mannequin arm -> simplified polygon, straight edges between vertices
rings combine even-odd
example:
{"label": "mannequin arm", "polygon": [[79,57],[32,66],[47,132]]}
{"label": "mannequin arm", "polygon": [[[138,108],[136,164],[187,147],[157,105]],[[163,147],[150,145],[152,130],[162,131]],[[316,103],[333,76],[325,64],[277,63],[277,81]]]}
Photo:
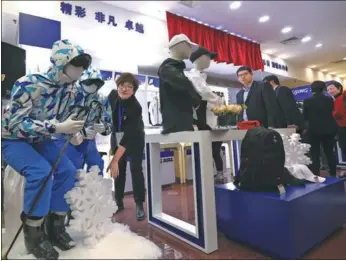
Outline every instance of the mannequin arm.
{"label": "mannequin arm", "polygon": [[184,73],[171,66],[163,66],[159,72],[160,75],[162,80],[164,81],[170,86],[177,91],[184,92],[188,93],[192,100],[194,105],[195,105],[199,104],[201,100],[201,96],[197,93],[192,84],[189,80],[185,75]]}

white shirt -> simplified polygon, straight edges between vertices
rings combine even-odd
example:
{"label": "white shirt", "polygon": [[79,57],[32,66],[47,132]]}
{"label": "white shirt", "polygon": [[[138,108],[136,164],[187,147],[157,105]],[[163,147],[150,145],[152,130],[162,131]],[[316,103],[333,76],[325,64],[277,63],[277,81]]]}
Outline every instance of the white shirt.
{"label": "white shirt", "polygon": [[210,86],[206,83],[207,76],[206,74],[194,68],[189,71],[185,72],[184,72],[187,77],[193,85],[196,91],[201,95],[202,99],[214,105],[214,106],[218,106],[221,105],[221,98],[213,92]]}
{"label": "white shirt", "polygon": [[[253,83],[252,81],[251,84],[247,87],[249,88],[245,88],[244,86],[243,91],[244,89],[243,97],[244,105],[245,103],[247,98],[250,90]],[[244,121],[248,121],[247,113],[246,110],[243,110],[243,119]]]}
{"label": "white shirt", "polygon": [[160,105],[159,101],[157,97],[156,97],[150,102],[148,110],[149,112],[152,125],[162,124],[162,116],[160,110]]}

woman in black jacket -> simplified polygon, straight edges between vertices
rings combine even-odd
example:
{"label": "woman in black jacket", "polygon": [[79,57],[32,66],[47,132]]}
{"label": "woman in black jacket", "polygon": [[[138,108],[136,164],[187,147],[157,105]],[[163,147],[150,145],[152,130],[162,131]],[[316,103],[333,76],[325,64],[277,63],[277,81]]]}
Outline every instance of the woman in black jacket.
{"label": "woman in black jacket", "polygon": [[133,193],[136,204],[136,217],[138,221],[144,220],[145,216],[144,211],[143,204],[145,200],[145,188],[142,164],[145,138],[144,125],[142,118],[142,108],[135,96],[135,93],[139,87],[139,83],[135,76],[129,73],[123,73],[116,81],[118,91],[114,90],[108,96],[112,111],[113,128],[111,138],[111,154],[114,155],[109,166],[111,175],[114,179],[115,189],[115,197],[118,208],[118,212],[124,209],[123,201],[126,177],[126,172],[127,158],[130,157],[130,164],[133,187]]}

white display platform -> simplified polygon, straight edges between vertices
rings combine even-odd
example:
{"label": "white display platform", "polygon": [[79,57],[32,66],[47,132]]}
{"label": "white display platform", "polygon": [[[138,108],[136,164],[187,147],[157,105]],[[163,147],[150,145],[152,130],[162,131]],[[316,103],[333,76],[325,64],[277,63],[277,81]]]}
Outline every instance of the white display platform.
{"label": "white display platform", "polygon": [[[162,254],[160,248],[146,238],[139,236],[131,231],[127,226],[118,223],[114,223],[113,232],[102,240],[93,248],[83,244],[83,238],[80,233],[68,230],[72,238],[76,241],[77,245],[76,247],[68,251],[59,251],[60,254],[59,259],[88,259],[140,259],[159,259]],[[27,254],[26,247],[25,249],[23,234],[21,234],[8,256],[8,259],[35,259],[33,255]]]}
{"label": "white display platform", "polygon": [[[233,164],[233,141],[243,140],[247,130],[214,130],[210,131],[182,132],[163,135],[159,133],[146,135],[146,174],[148,189],[148,219],[149,223],[201,250],[206,253],[210,253],[218,250],[215,204],[214,183],[212,163],[212,141],[223,141],[228,143],[230,148],[230,159]],[[196,225],[193,225],[179,219],[163,213],[162,208],[162,191],[160,179],[160,144],[165,143],[182,143],[192,143],[192,149],[194,200],[195,209]],[[276,129],[280,134],[290,135],[295,132],[295,129]],[[228,179],[232,179],[229,175]]]}

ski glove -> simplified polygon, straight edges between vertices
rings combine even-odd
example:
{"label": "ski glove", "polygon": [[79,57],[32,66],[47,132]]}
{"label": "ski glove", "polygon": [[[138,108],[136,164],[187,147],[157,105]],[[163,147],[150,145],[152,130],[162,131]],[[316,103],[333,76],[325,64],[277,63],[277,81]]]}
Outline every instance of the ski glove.
{"label": "ski glove", "polygon": [[76,120],[72,119],[76,116],[73,113],[68,119],[63,122],[55,124],[56,128],[56,133],[61,134],[74,134],[82,130],[84,126],[85,121],[83,120]]}
{"label": "ski glove", "polygon": [[70,143],[75,146],[76,146],[80,145],[83,141],[83,135],[79,132],[75,134],[74,134],[70,140]]}
{"label": "ski glove", "polygon": [[103,123],[94,123],[94,129],[97,133],[101,133],[105,132],[106,128],[105,130],[105,127]]}
{"label": "ski glove", "polygon": [[86,137],[85,138],[89,140],[94,140],[97,133],[94,129],[94,128],[90,126],[89,128],[88,126],[85,130],[86,134]]}

